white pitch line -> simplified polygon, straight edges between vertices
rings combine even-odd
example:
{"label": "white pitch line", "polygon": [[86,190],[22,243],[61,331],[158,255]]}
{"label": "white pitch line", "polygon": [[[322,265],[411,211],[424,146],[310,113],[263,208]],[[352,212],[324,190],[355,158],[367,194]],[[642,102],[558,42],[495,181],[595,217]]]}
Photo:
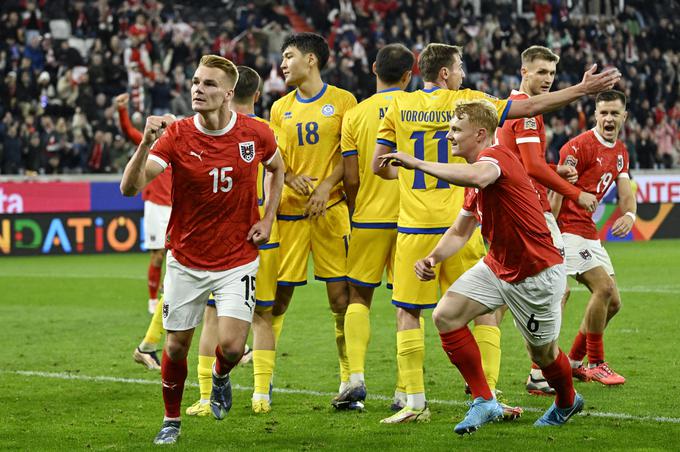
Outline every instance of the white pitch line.
{"label": "white pitch line", "polygon": [[[18,277],[25,278],[29,277],[42,278],[75,279],[109,279],[146,281],[146,277],[139,275],[117,275],[105,274],[99,275],[95,274],[61,273],[12,273],[4,272],[0,274],[0,278],[7,278]],[[649,293],[672,294],[680,294],[680,286],[676,285],[653,286],[638,285],[619,287],[619,292],[630,293]],[[578,285],[574,285],[571,290],[577,292],[587,292],[588,288]],[[307,284],[316,285],[325,285],[325,281],[318,281],[311,278]]]}
{"label": "white pitch line", "polygon": [[[160,379],[155,380],[106,376],[92,376],[60,372],[51,372],[16,370],[0,370],[0,373],[19,375],[23,376],[96,382],[107,382],[131,384],[160,385]],[[680,418],[647,416],[637,416],[624,413],[614,413],[590,411],[581,415],[612,419],[629,420],[643,422],[650,422],[680,424]],[[322,397],[334,397],[336,393],[290,388],[281,388],[273,387],[275,393],[308,395]],[[465,402],[461,401],[430,399],[428,403],[453,406],[467,406]],[[380,395],[367,395],[370,400],[391,401],[392,397]],[[244,391],[252,391],[252,387],[235,384],[232,389]],[[542,409],[528,407],[523,410],[529,412],[542,413]],[[198,387],[198,383],[188,382],[184,386],[193,387]]]}

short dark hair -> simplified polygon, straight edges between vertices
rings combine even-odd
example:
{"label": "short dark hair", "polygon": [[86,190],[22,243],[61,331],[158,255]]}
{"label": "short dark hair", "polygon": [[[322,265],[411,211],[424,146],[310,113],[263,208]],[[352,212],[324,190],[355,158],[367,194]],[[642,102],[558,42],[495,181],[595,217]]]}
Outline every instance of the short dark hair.
{"label": "short dark hair", "polygon": [[234,88],[234,101],[238,103],[245,103],[250,102],[257,91],[260,89],[261,79],[257,72],[251,68],[246,66],[238,66],[237,69],[239,75],[237,84]]}
{"label": "short dark hair", "polygon": [[624,107],[626,107],[627,101],[626,95],[622,92],[617,90],[608,90],[599,93],[596,97],[595,103],[611,101],[620,100]]}
{"label": "short dark hair", "polygon": [[458,46],[436,43],[430,43],[425,48],[420,55],[418,65],[424,81],[429,82],[436,82],[439,72],[442,67],[449,67],[453,64],[456,55],[462,58],[462,48]]}
{"label": "short dark hair", "polygon": [[407,71],[412,70],[415,59],[414,54],[402,44],[395,43],[384,46],[378,53],[375,61],[376,67],[376,73],[379,79],[384,82],[390,84],[397,83]]}
{"label": "short dark hair", "polygon": [[328,61],[330,53],[328,45],[326,41],[322,36],[315,33],[305,32],[297,33],[288,36],[283,42],[281,49],[282,54],[288,47],[295,47],[304,55],[312,52],[316,57],[318,61],[318,67],[320,71],[324,68]]}

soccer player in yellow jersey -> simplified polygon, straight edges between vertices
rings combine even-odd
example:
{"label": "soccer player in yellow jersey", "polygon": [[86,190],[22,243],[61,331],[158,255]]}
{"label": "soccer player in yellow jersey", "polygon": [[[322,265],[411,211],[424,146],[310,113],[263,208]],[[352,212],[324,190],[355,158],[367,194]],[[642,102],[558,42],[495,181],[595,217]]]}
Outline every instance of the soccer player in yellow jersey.
{"label": "soccer player in yellow jersey", "polygon": [[[269,240],[266,244],[259,246],[259,266],[256,276],[256,289],[255,293],[256,303],[252,326],[253,332],[253,351],[254,391],[252,401],[252,408],[255,413],[266,413],[270,411],[270,386],[273,372],[275,349],[275,335],[273,331],[271,313],[276,291],[279,262],[279,243],[277,223],[273,222]],[[209,399],[212,385],[212,366],[215,359],[215,350],[217,343],[217,316],[212,295],[204,312],[204,322],[199,344],[199,355],[197,368],[200,394],[200,399],[186,410],[187,415],[207,416],[211,414]],[[247,66],[238,66],[238,81],[235,87],[231,107],[234,112],[244,114],[266,123],[264,119],[254,116],[254,105],[259,99],[261,80],[257,72]],[[267,189],[270,179],[270,174],[265,172],[263,165],[259,165],[258,172],[259,183],[257,188],[260,216],[264,215]],[[280,139],[275,129],[275,135]]]}
{"label": "soccer player in yellow jersey", "polygon": [[310,250],[313,254],[315,279],[326,282],[328,299],[335,323],[335,333],[340,365],[341,391],[348,385],[349,371],[346,355],[344,320],[348,302],[348,291],[346,277],[346,258],[350,229],[348,209],[341,183],[343,171],[340,149],[341,124],[345,112],[356,105],[356,100],[351,93],[323,82],[320,73],[329,58],[328,44],[321,36],[311,33],[300,33],[289,36],[282,45],[282,69],[286,84],[296,88],[273,104],[270,114],[271,125],[283,131],[285,143],[282,148],[287,167],[284,190],[278,213],[281,261],[278,286],[273,313],[274,328],[281,328],[283,317],[291,300],[295,287],[306,284],[307,263]]}
{"label": "soccer player in yellow jersey", "polygon": [[[397,233],[396,229],[399,210],[399,189],[397,181],[383,179],[373,174],[371,166],[379,124],[393,99],[402,95],[411,78],[411,72],[415,59],[411,51],[401,44],[390,44],[383,47],[378,53],[372,70],[376,74],[377,93],[362,102],[347,112],[343,119],[341,144],[344,167],[344,186],[352,210],[352,236],[350,241],[347,265],[350,299],[345,319],[345,331],[350,372],[350,386],[332,402],[337,409],[348,408],[350,404],[363,404],[366,396],[364,377],[365,358],[370,335],[370,324],[369,311],[375,288],[381,284],[383,272],[387,269],[389,287],[391,282]],[[398,382],[396,398],[405,393]]]}
{"label": "soccer player in yellow jersey", "polygon": [[[423,249],[431,249],[452,223],[463,203],[464,190],[418,171],[407,172],[394,166],[380,167],[378,157],[397,149],[423,160],[445,163],[463,162],[458,158],[452,158],[446,137],[455,102],[483,98],[489,100],[497,110],[500,125],[506,118],[529,117],[559,108],[585,95],[595,93],[613,86],[621,77],[617,69],[611,69],[595,75],[596,65],[587,71],[581,83],[559,91],[519,101],[498,100],[492,96],[473,90],[459,90],[464,75],[460,47],[434,43],[427,46],[420,55],[419,65],[425,84],[425,89],[396,98],[389,107],[379,131],[373,162],[373,171],[386,179],[399,179],[400,193],[400,207],[394,281],[393,304],[397,305],[397,342],[399,367],[407,389],[407,407],[381,422],[394,423],[428,420],[430,415],[425,401],[423,375],[424,344],[419,322],[420,310],[437,306],[438,290],[443,291],[486,252],[478,230],[466,246],[434,269],[437,278],[421,284],[413,271],[413,265],[423,254]],[[498,376],[500,357],[500,334],[495,317],[490,314],[476,319],[475,338],[481,349],[487,382],[493,389]],[[505,414],[514,415],[511,409]]]}

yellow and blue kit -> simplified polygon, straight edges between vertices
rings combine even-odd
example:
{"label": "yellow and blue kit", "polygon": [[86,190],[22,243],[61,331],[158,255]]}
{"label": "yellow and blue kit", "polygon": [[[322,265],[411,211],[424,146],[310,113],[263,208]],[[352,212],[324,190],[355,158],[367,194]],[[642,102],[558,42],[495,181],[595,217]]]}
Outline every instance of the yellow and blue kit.
{"label": "yellow and blue kit", "polygon": [[[486,252],[480,232],[476,231],[463,249],[440,264],[436,270],[437,278],[432,281],[422,282],[416,277],[413,267],[416,261],[426,256],[436,245],[441,237],[453,223],[463,205],[464,188],[455,186],[419,171],[412,171],[399,168],[398,178],[400,203],[397,229],[398,233],[395,266],[393,304],[406,308],[431,308],[437,305],[438,289],[443,293],[461,274],[477,262]],[[444,163],[465,163],[464,159],[451,156],[451,144],[446,138],[456,102],[485,99],[493,104],[497,110],[501,125],[510,108],[511,101],[497,99],[482,92],[471,90],[448,90],[435,87],[405,94],[394,99],[387,111],[378,131],[377,142],[422,160]]]}
{"label": "yellow and blue kit", "polygon": [[[280,285],[302,285],[306,283],[307,260],[310,250],[313,256],[315,278],[326,282],[342,281],[346,280],[346,258],[350,232],[349,217],[342,187],[340,183],[331,190],[325,215],[312,219],[305,216],[305,208],[309,197],[298,193],[286,185],[284,189],[278,213],[280,242],[281,263],[278,280]],[[356,105],[356,98],[347,91],[324,83],[321,91],[311,98],[303,98],[296,89],[275,102],[271,109],[270,120],[275,129],[281,129],[284,142],[281,147],[288,170],[297,175],[303,174],[315,178],[314,185],[318,184],[329,176],[336,165],[341,164],[340,139],[342,120],[345,112]]]}
{"label": "yellow and blue kit", "polygon": [[341,145],[343,157],[357,156],[360,182],[356,200],[356,205],[352,218],[352,236],[350,242],[347,264],[348,280],[353,284],[369,287],[377,287],[381,283],[383,271],[387,268],[388,278],[388,287],[391,287],[392,274],[396,248],[396,233],[399,210],[399,188],[397,180],[384,180],[372,172],[372,162],[378,129],[387,109],[394,98],[401,96],[404,92],[397,88],[390,88],[378,92],[347,112],[343,120]]}

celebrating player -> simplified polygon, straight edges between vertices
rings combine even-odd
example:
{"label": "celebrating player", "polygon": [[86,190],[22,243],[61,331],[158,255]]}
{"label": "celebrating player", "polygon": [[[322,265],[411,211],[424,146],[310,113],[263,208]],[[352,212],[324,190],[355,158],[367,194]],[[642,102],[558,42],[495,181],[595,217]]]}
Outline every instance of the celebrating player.
{"label": "celebrating player", "polygon": [[[564,199],[559,210],[558,224],[564,238],[567,274],[587,286],[591,293],[582,322],[569,354],[574,376],[585,381],[594,380],[606,385],[624,384],[625,378],[610,369],[605,359],[603,336],[606,326],[621,307],[621,301],[614,277],[614,270],[608,254],[598,238],[597,229],[590,212],[568,199]],[[636,204],[628,172],[629,166],[628,153],[624,144],[617,138],[627,115],[625,95],[619,91],[611,90],[599,94],[596,99],[596,127],[579,135],[565,144],[560,151],[560,164],[574,166],[579,175],[576,187],[584,191],[595,193],[599,202],[612,184],[616,181],[619,208],[623,214],[611,227],[612,234],[618,237],[625,237],[631,230],[636,218]],[[582,359],[588,355],[588,369],[582,365]]]}
{"label": "celebrating player", "polygon": [[[560,176],[577,178],[576,172],[573,167],[567,166],[552,168],[546,163],[545,150],[546,143],[543,116],[539,115],[534,117],[508,120],[496,130],[496,137],[498,142],[514,152],[520,159],[532,180],[540,197],[547,223],[552,235],[555,246],[563,253],[564,247],[561,234],[551,210],[546,188],[565,196],[587,210],[592,212],[598,204],[594,194],[583,191],[566,181]],[[521,82],[520,91],[513,90],[509,99],[514,100],[526,99],[540,94],[549,92],[555,77],[559,57],[546,47],[538,46],[531,46],[522,53]],[[546,394],[554,395],[554,389],[550,388],[542,374],[540,369],[534,362],[527,381],[526,388],[529,393],[540,395]],[[503,315],[505,309],[500,309],[499,316]],[[564,301],[568,295],[567,291]]]}
{"label": "celebrating player", "polygon": [[[265,413],[270,411],[270,387],[272,375],[275,347],[271,323],[271,309],[275,297],[278,269],[278,240],[277,223],[274,221],[268,242],[259,246],[259,266],[256,277],[255,302],[256,306],[253,318],[253,349],[251,356],[254,366],[255,389],[252,404],[253,410],[257,413]],[[200,394],[200,399],[185,410],[187,415],[206,416],[211,414],[210,401],[212,367],[215,360],[215,348],[218,342],[218,324],[214,298],[211,296],[206,307],[199,345],[199,352],[197,369]],[[249,116],[259,121],[266,122],[254,114],[254,105],[259,97],[261,80],[257,72],[247,66],[238,66],[238,81],[235,87],[231,107],[234,112]],[[273,173],[266,173],[261,163],[258,169],[258,181],[257,190],[260,215],[264,219],[266,195]],[[245,354],[240,363],[244,363]],[[246,344],[246,354],[249,351]]]}
{"label": "celebrating player", "polygon": [[474,400],[466,416],[454,429],[458,434],[471,433],[484,424],[503,416],[503,410],[491,391],[485,379],[479,349],[467,325],[474,318],[493,311],[504,305],[509,307],[524,338],[533,361],[539,365],[549,383],[556,391],[556,401],[534,425],[562,425],[583,407],[583,398],[574,391],[568,359],[557,346],[561,320],[560,301],[567,283],[562,256],[553,244],[536,192],[522,164],[513,152],[501,145],[491,146],[498,121],[496,107],[485,100],[460,102],[456,107],[447,138],[453,143],[453,154],[464,158],[470,165],[427,162],[404,153],[389,154],[381,157],[383,165],[393,162],[407,169],[414,169],[459,186],[467,186],[465,204],[455,221],[428,256],[415,262],[415,272],[419,278],[426,281],[435,279],[437,265],[461,249],[481,222],[482,233],[490,245],[489,254],[461,276],[445,293],[432,315],[440,334],[443,348],[452,363],[457,367],[471,389]]}
{"label": "celebrating player", "polygon": [[[216,419],[223,419],[231,408],[232,400],[229,372],[238,362],[243,352],[255,305],[255,277],[258,266],[258,246],[267,242],[278,204],[283,176],[283,167],[272,132],[265,124],[231,111],[229,107],[238,75],[236,68],[230,61],[218,56],[208,55],[202,57],[193,77],[192,92],[192,108],[198,114],[169,124],[169,117],[150,116],[147,120],[142,142],[126,167],[121,184],[121,193],[132,197],[171,164],[174,171],[172,183],[173,207],[166,238],[168,250],[162,323],[168,332],[161,363],[165,416],[162,428],[154,440],[156,444],[176,443],[180,433],[180,408],[187,371],[186,358],[195,327],[200,323],[209,294],[213,292],[218,316],[219,340],[213,374],[211,408]],[[257,207],[257,166],[261,161],[274,175],[264,218],[260,219]]]}
{"label": "celebrating player", "polygon": [[345,112],[356,105],[355,97],[346,91],[323,82],[320,75],[329,58],[328,44],[321,36],[311,33],[300,33],[289,36],[282,45],[282,69],[286,84],[296,88],[273,104],[270,116],[272,127],[283,132],[284,140],[283,152],[287,167],[285,183],[279,212],[280,254],[281,261],[278,285],[272,320],[275,329],[281,329],[284,315],[292,298],[295,287],[306,284],[307,264],[310,250],[313,256],[315,279],[326,282],[329,304],[335,320],[335,333],[340,365],[340,393],[349,383],[349,370],[346,355],[344,324],[348,300],[348,290],[346,278],[346,256],[350,230],[348,210],[341,184],[343,172],[340,149],[340,136],[342,120]]}
{"label": "celebrating player", "polygon": [[[344,185],[352,212],[352,235],[349,245],[347,264],[350,297],[345,320],[345,333],[350,374],[350,384],[332,403],[338,409],[349,408],[350,404],[363,404],[366,394],[364,375],[365,358],[370,335],[370,319],[369,314],[374,288],[381,284],[383,272],[387,269],[389,284],[392,276],[397,233],[396,228],[399,209],[399,188],[396,181],[384,180],[373,174],[371,164],[379,124],[392,99],[399,97],[410,81],[414,58],[413,53],[401,44],[389,44],[379,50],[372,70],[376,75],[377,93],[350,110],[344,115],[341,142],[344,167]],[[399,376],[394,403],[405,397],[405,390]]]}

